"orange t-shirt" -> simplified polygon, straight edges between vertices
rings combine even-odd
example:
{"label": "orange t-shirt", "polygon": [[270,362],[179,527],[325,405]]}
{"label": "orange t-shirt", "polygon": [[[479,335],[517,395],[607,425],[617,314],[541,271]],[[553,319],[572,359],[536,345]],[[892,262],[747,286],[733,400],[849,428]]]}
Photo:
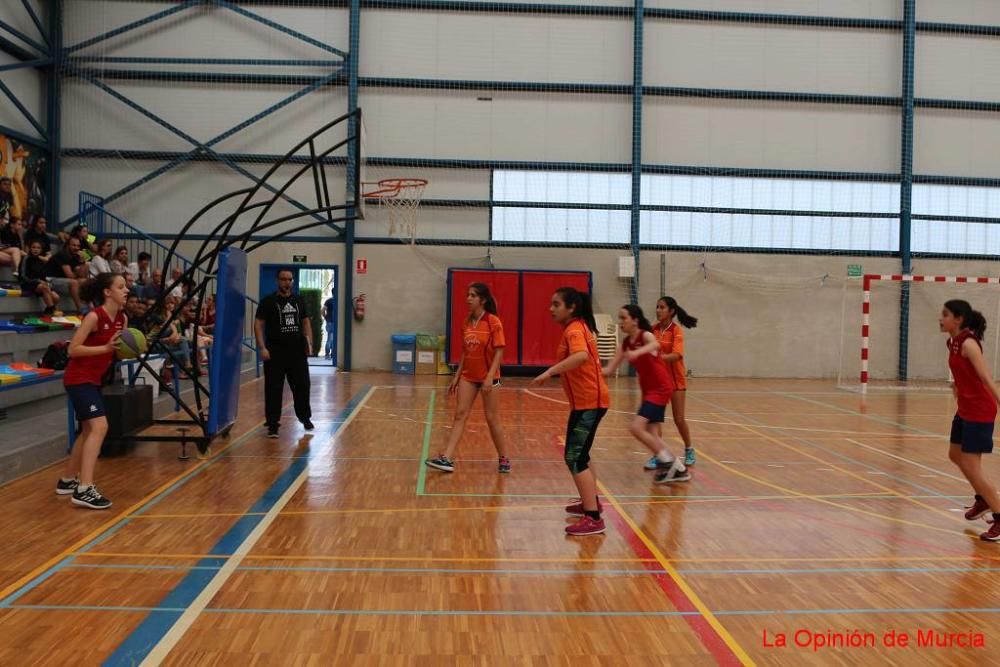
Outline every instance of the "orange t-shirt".
{"label": "orange t-shirt", "polygon": [[582,320],[574,319],[568,323],[564,329],[557,351],[557,360],[560,361],[577,352],[584,351],[588,353],[588,360],[583,365],[562,374],[561,379],[572,410],[583,410],[601,408],[608,408],[610,404],[608,388],[603,376],[595,337]]}
{"label": "orange t-shirt", "polygon": [[673,378],[677,390],[686,390],[686,369],[684,363],[684,335],[681,327],[673,321],[664,328],[660,322],[653,327],[653,332],[660,344],[661,357],[674,352],[682,356],[673,362],[665,362],[667,367]]}
{"label": "orange t-shirt", "polygon": [[[462,378],[470,382],[481,383],[485,381],[497,349],[506,347],[502,323],[498,317],[486,312],[477,322],[465,320],[463,328],[463,347],[464,357],[462,369]],[[494,380],[499,379],[500,373],[499,367]]]}

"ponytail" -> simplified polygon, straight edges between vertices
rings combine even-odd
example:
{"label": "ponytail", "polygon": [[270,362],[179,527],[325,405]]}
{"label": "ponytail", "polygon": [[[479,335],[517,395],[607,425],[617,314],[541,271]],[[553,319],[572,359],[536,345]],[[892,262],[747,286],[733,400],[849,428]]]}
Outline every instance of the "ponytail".
{"label": "ponytail", "polygon": [[678,322],[686,328],[696,328],[698,319],[687,313],[677,302],[673,297],[668,296],[664,296],[659,300],[664,303],[669,309],[673,311]]}
{"label": "ponytail", "polygon": [[496,302],[490,290],[489,286],[484,283],[478,282],[470,284],[469,289],[473,290],[476,294],[483,302],[484,311],[497,317],[498,311]]}
{"label": "ponytail", "polygon": [[566,306],[573,309],[574,318],[582,319],[587,327],[595,334],[597,334],[597,327],[593,312],[591,297],[589,293],[579,291],[575,288],[571,287],[560,287],[554,292],[560,295],[560,297]]}
{"label": "ponytail", "polygon": [[93,304],[97,306],[103,305],[105,300],[104,291],[111,288],[114,282],[113,280],[121,274],[106,272],[99,274],[93,278],[82,283],[79,290],[79,294],[81,299],[84,303]]}
{"label": "ponytail", "polygon": [[973,309],[970,303],[964,300],[949,300],[943,306],[956,317],[962,319],[962,326],[966,329],[970,329],[973,333],[977,340],[982,341],[987,327],[987,325],[984,315],[980,312]]}
{"label": "ponytail", "polygon": [[[622,305],[621,309],[626,311],[631,318],[637,320],[640,331],[647,332],[652,332],[652,328],[648,320],[639,306],[635,304]],[[628,337],[625,337],[622,341],[621,346],[623,350],[627,349],[628,341]]]}

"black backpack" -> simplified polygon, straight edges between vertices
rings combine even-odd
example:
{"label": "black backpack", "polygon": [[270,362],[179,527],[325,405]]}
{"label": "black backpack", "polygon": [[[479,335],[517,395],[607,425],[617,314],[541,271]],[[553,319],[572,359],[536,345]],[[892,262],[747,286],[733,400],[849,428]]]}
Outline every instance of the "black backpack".
{"label": "black backpack", "polygon": [[48,346],[41,359],[38,363],[39,367],[62,371],[67,367],[69,359],[69,341],[56,341]]}

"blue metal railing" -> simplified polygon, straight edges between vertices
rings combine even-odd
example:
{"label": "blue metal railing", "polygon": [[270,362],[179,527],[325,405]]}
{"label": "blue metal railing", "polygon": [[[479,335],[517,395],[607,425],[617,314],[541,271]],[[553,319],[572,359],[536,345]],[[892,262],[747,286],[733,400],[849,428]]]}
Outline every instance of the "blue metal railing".
{"label": "blue metal railing", "polygon": [[[106,209],[100,196],[82,191],[79,195],[79,220],[99,239],[111,239],[115,250],[120,246],[126,247],[130,262],[137,261],[139,252],[148,252],[151,256],[150,271],[162,266],[170,250],[168,246]],[[247,295],[245,303],[245,316],[241,344],[254,354],[257,378],[260,376],[261,363],[253,327],[253,323],[258,302]],[[174,254],[186,272],[191,266],[190,260],[174,252]],[[214,280],[212,276],[199,267],[195,267],[195,272]],[[172,276],[164,276],[164,281],[168,284]]]}

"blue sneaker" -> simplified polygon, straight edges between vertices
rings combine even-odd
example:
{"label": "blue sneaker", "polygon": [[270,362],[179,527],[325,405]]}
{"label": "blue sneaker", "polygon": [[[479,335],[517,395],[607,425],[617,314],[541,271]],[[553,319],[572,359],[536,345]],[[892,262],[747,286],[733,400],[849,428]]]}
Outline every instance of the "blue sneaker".
{"label": "blue sneaker", "polygon": [[442,455],[441,455],[433,459],[426,460],[425,464],[430,467],[449,473],[454,472],[454,462]]}
{"label": "blue sneaker", "polygon": [[685,449],[684,462],[685,466],[691,466],[696,464],[696,460],[695,449],[692,447]]}
{"label": "blue sneaker", "polygon": [[658,466],[658,458],[654,455],[645,463],[644,468],[646,470],[656,470]]}

